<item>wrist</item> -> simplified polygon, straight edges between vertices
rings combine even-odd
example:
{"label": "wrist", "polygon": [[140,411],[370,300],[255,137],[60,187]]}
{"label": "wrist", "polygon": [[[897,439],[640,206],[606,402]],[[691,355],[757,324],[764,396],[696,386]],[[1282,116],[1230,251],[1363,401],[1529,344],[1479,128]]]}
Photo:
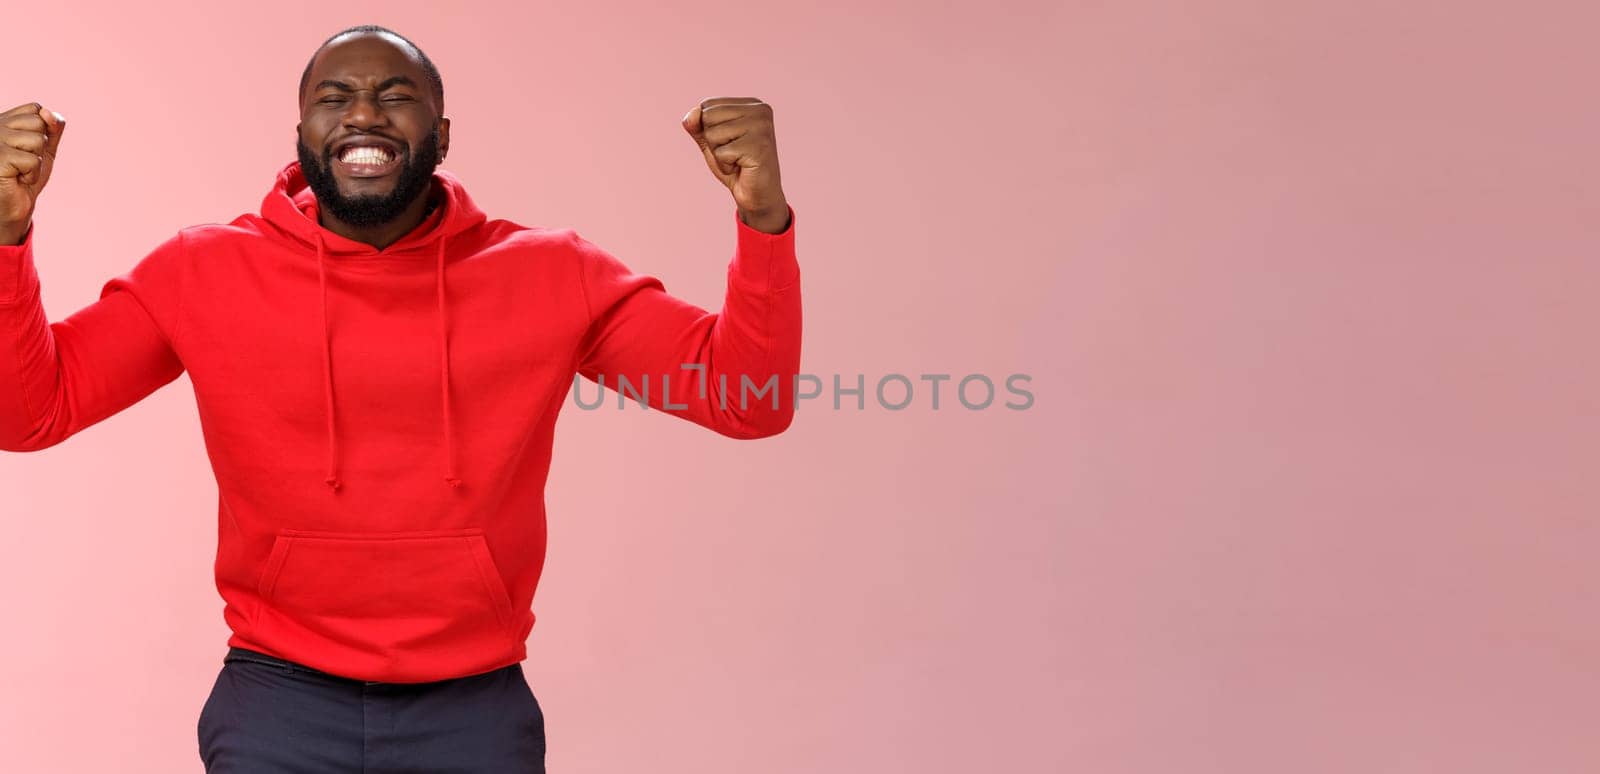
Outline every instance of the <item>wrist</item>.
{"label": "wrist", "polygon": [[778,206],[758,211],[740,209],[739,216],[743,223],[753,229],[770,234],[780,234],[789,227],[789,209],[787,203],[783,202]]}
{"label": "wrist", "polygon": [[19,226],[0,226],[0,246],[20,246],[25,240],[31,226],[31,221],[25,222]]}

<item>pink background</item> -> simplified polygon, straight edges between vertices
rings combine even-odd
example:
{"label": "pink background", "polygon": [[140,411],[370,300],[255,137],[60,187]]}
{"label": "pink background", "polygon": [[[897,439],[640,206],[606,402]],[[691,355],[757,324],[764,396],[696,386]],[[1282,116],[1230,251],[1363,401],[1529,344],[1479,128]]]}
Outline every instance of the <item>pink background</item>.
{"label": "pink background", "polygon": [[[720,305],[733,205],[677,121],[708,95],[759,96],[774,105],[786,190],[797,211],[807,313],[804,370],[821,375],[1032,374],[1030,411],[938,409],[835,411],[814,401],[782,437],[741,444],[655,413],[565,409],[549,491],[551,545],[525,670],[546,711],[552,772],[1097,772],[1582,772],[1600,770],[1600,583],[1595,466],[1600,459],[1600,282],[1592,3],[1087,2],[1047,3],[683,3],[603,8],[505,2],[446,12],[436,3],[270,2],[231,12],[173,3],[8,5],[2,103],[40,100],[70,119],[57,174],[41,204],[37,245],[50,318],[61,320],[177,228],[252,211],[291,152],[295,82],[311,49],[340,26],[375,21],[414,37],[443,69],[455,140],[448,163],[493,216],[578,230],[700,305]],[[216,497],[187,377],[44,453],[2,455],[0,771],[199,772],[194,722],[219,668],[226,633],[212,580]]]}

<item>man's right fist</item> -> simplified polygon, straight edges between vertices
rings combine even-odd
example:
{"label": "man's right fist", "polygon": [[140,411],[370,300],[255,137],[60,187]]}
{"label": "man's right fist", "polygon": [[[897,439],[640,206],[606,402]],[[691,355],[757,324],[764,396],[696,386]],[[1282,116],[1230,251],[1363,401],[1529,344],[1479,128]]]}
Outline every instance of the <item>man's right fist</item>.
{"label": "man's right fist", "polygon": [[64,118],[36,103],[28,103],[0,113],[0,244],[13,245],[20,244],[28,229],[37,199],[50,177],[65,124]]}

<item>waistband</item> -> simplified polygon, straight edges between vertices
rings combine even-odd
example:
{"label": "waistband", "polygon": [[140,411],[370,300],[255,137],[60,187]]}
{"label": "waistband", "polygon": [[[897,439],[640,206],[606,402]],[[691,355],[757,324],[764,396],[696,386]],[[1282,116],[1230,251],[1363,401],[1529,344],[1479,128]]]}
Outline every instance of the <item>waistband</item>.
{"label": "waistband", "polygon": [[[388,683],[381,681],[369,681],[350,678],[321,671],[302,664],[238,646],[230,646],[223,659],[224,664],[235,661],[246,661],[275,667],[289,674],[300,673],[335,682],[355,685],[374,686],[392,685],[399,687],[419,685],[412,683]],[[471,677],[481,677],[497,672],[509,670],[521,671],[521,664],[517,663],[480,675],[472,675],[455,679],[459,680]],[[447,680],[439,682],[451,682]]]}
{"label": "waistband", "polygon": [[276,667],[288,673],[302,673],[340,682],[355,684],[375,685],[379,682],[358,680],[321,671],[302,664],[249,649],[235,646],[230,646],[223,659],[224,664],[237,661],[251,662]]}

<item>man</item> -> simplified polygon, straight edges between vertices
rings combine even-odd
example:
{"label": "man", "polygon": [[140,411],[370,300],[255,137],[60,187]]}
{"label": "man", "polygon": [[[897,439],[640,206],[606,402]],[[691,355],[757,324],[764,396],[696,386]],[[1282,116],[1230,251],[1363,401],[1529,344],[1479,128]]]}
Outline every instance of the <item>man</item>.
{"label": "man", "polygon": [[32,213],[56,161],[66,120],[34,102],[0,113],[0,352],[0,449],[25,452],[53,446],[189,372],[219,493],[217,583],[231,635],[224,664],[198,722],[200,752],[208,772],[544,771],[544,716],[521,671],[546,544],[543,492],[557,414],[576,374],[613,387],[623,378],[650,405],[733,437],[754,439],[783,431],[791,422],[802,323],[792,213],[780,185],[771,108],[756,99],[710,98],[688,112],[682,123],[736,203],[735,242],[723,311],[715,315],[674,297],[575,232],[487,219],[455,176],[434,168],[449,150],[450,128],[437,69],[418,47],[390,30],[366,25],[330,37],[309,61],[299,91],[298,161],[284,167],[257,214],[182,230],[103,288],[97,301],[58,323],[46,323],[33,256]]}

